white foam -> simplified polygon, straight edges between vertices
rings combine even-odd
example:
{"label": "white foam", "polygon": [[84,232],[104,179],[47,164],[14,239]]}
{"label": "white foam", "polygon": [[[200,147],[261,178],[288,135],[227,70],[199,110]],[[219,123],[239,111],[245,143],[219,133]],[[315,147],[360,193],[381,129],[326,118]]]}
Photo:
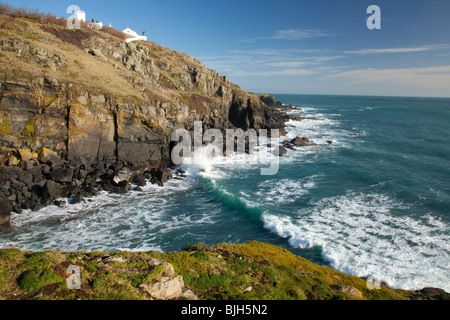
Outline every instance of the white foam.
{"label": "white foam", "polygon": [[292,217],[283,217],[267,214],[262,216],[265,227],[283,238],[287,238],[293,247],[301,248],[322,247],[322,257],[329,261],[332,267],[344,272],[358,276],[370,277],[385,282],[391,287],[415,290],[430,286],[439,287],[450,292],[449,263],[450,259],[449,236],[449,226],[440,220],[427,216],[417,219],[406,216],[396,216],[391,211],[408,209],[384,194],[366,194],[349,192],[346,195],[328,198],[312,203],[308,209],[300,210]]}
{"label": "white foam", "polygon": [[280,179],[270,179],[262,182],[258,184],[258,189],[255,193],[260,203],[268,204],[272,203],[275,205],[291,203],[302,197],[304,195],[309,193],[309,190],[315,187],[315,176],[302,180]]}
{"label": "white foam", "polygon": [[264,146],[257,146],[252,154],[247,154],[235,153],[228,156],[211,156],[210,150],[206,147],[200,148],[195,150],[190,158],[185,158],[180,168],[185,171],[188,176],[196,178],[197,177],[201,177],[213,179],[218,179],[231,178],[238,175],[241,178],[250,173],[249,170],[259,170],[270,166],[271,161],[280,161],[280,157],[273,154],[273,148],[269,148]]}
{"label": "white foam", "polygon": [[178,205],[169,199],[176,196],[183,196],[196,183],[192,178],[183,180],[170,180],[162,187],[151,185],[144,186],[142,192],[133,191],[120,195],[101,192],[97,196],[82,203],[60,207],[54,206],[49,206],[37,212],[25,212],[19,215],[14,214],[11,219],[11,229],[3,231],[1,235],[1,248],[15,247],[25,250],[47,250],[52,249],[66,251],[89,250],[119,250],[123,249],[135,251],[152,250],[161,251],[161,239],[166,233],[182,229],[190,230],[193,225],[210,224],[214,223],[213,213],[204,211],[197,214],[181,213],[174,217],[167,212]]}
{"label": "white foam", "polygon": [[[298,114],[307,118],[300,121],[291,119],[287,122],[286,135],[283,139],[291,140],[296,137],[306,137],[313,141],[314,143],[322,145],[328,145],[329,140],[333,141],[332,145],[328,146],[328,148],[352,148],[352,140],[349,140],[349,134],[354,133],[342,127],[341,121],[334,119],[340,117],[340,114],[324,114],[320,112],[316,108],[308,107],[306,108],[302,108],[301,112],[297,111],[290,112],[290,114]],[[302,151],[299,153],[308,152],[312,148],[297,148],[297,151]]]}

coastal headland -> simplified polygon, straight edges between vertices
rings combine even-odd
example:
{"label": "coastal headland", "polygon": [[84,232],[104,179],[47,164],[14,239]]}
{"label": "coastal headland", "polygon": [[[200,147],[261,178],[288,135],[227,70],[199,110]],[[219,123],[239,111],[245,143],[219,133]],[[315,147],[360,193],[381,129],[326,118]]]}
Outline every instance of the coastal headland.
{"label": "coastal headland", "polygon": [[[183,176],[183,172],[173,170],[170,153],[174,146],[169,137],[175,129],[194,130],[194,121],[201,121],[204,129],[277,129],[283,132],[286,120],[301,120],[301,116],[285,113],[300,107],[286,106],[269,96],[249,93],[189,55],[166,48],[149,41],[126,42],[123,34],[110,28],[70,30],[55,19],[42,19],[24,14],[19,16],[1,12],[0,20],[0,229],[9,227],[12,214],[29,214],[50,205],[60,205],[68,199],[71,204],[79,203],[103,191],[119,193],[131,192],[148,183],[163,185],[175,175]],[[281,248],[257,242],[237,245],[221,244],[213,246],[191,245],[181,252],[75,252],[67,253],[52,251],[35,253],[13,249],[0,249],[0,298],[9,300],[24,299],[155,299],[160,300],[183,299],[251,299],[294,300],[353,299],[369,300],[380,299],[449,299],[448,294],[439,289],[427,288],[417,292],[390,289],[383,284],[373,287],[369,279],[353,277],[329,268],[316,265]],[[294,147],[317,146],[305,136],[278,145],[280,157]]]}

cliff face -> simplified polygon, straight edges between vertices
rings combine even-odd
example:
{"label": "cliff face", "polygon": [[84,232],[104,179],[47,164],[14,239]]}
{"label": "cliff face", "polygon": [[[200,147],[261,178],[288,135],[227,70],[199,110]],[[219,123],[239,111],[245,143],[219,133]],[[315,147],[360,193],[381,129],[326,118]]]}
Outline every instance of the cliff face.
{"label": "cliff face", "polygon": [[[234,127],[249,128],[283,128],[283,122],[273,109],[267,107],[256,96],[247,93],[213,70],[208,69],[195,59],[185,54],[162,47],[150,42],[126,43],[104,32],[87,29],[71,30],[57,26],[42,25],[1,15],[1,34],[0,47],[2,66],[0,119],[2,123],[0,141],[2,164],[6,162],[12,148],[28,148],[37,153],[42,146],[55,151],[64,159],[90,164],[101,162],[112,163],[117,161],[134,163],[149,162],[155,167],[168,165],[168,136],[176,128],[192,129],[194,120],[202,121],[207,126],[222,129]],[[13,25],[12,31],[5,28]]]}
{"label": "cliff face", "polygon": [[[37,193],[40,197],[45,183],[39,178],[17,184],[20,174],[13,170],[17,167],[34,171],[48,180],[48,174],[62,165],[80,175],[79,171],[102,170],[119,170],[123,165],[131,167],[164,168],[170,165],[170,135],[177,127],[192,130],[194,121],[202,121],[205,130],[212,127],[224,130],[228,128],[283,129],[284,125],[281,113],[263,103],[256,95],[248,93],[188,55],[165,48],[151,42],[126,43],[108,32],[88,29],[72,30],[57,25],[41,24],[29,19],[14,18],[0,14],[0,166],[9,166],[0,170],[3,187],[0,191],[14,203],[21,204],[16,192],[23,189],[22,195],[27,198],[29,192],[33,193],[34,182],[38,182]],[[60,161],[46,161],[47,156],[38,155],[44,151],[55,152]],[[63,182],[76,186],[85,182],[75,178]]]}

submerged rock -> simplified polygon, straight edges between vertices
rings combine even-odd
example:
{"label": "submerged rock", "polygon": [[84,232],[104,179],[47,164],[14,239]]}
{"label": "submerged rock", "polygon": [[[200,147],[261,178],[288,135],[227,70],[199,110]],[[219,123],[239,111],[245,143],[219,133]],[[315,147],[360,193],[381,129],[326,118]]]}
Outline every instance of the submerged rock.
{"label": "submerged rock", "polygon": [[290,143],[296,146],[308,146],[312,144],[309,139],[310,138],[304,138],[296,137],[290,141]]}

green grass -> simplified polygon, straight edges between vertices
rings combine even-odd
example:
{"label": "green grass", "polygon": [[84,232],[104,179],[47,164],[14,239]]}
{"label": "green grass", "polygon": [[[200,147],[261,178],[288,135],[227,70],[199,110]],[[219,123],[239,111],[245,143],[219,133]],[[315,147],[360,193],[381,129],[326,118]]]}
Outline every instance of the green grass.
{"label": "green grass", "polygon": [[48,285],[55,283],[61,282],[64,280],[60,276],[55,274],[51,269],[47,269],[41,270],[36,268],[31,270],[25,271],[18,279],[18,283],[21,289],[28,292],[34,292],[39,290]]}
{"label": "green grass", "polygon": [[[333,269],[316,265],[282,248],[258,242],[251,242],[238,245],[220,244],[209,248],[203,244],[191,245],[179,252],[162,253],[158,252],[118,252],[114,253],[100,252],[83,252],[61,253],[56,251],[31,253],[14,249],[0,250],[0,298],[42,299],[69,300],[77,299],[104,300],[138,300],[151,298],[140,288],[141,284],[151,284],[162,277],[181,275],[187,288],[191,290],[202,300],[385,300],[420,298],[431,299],[416,292],[390,289],[383,285],[380,290],[369,290],[364,279],[344,274]],[[76,265],[81,268],[81,290],[68,290],[65,281],[68,275],[64,272],[69,265]],[[148,262],[151,257],[167,261],[155,267],[150,266]],[[339,288],[346,286],[358,294],[343,293]],[[112,261],[111,257],[121,257],[124,261]],[[448,294],[433,299],[449,299]],[[43,292],[39,298],[34,295],[37,291]]]}
{"label": "green grass", "polygon": [[23,17],[19,17],[17,18],[28,22],[35,23],[40,23],[34,19]]}
{"label": "green grass", "polygon": [[0,135],[11,135],[12,133],[12,128],[11,128],[8,120],[6,119],[2,119],[0,123]]}

